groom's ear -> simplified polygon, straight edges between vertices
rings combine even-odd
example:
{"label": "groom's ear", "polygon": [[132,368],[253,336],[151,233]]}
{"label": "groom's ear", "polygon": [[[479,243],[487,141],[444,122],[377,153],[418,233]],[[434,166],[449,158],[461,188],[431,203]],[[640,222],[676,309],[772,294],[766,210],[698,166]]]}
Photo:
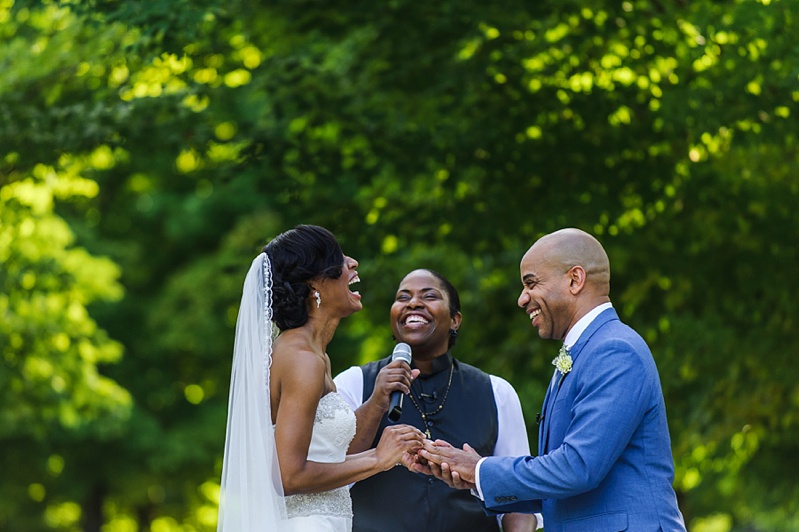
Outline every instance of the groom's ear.
{"label": "groom's ear", "polygon": [[576,265],[571,268],[567,273],[569,281],[569,290],[572,295],[577,295],[582,291],[586,284],[587,275],[585,270],[582,266]]}

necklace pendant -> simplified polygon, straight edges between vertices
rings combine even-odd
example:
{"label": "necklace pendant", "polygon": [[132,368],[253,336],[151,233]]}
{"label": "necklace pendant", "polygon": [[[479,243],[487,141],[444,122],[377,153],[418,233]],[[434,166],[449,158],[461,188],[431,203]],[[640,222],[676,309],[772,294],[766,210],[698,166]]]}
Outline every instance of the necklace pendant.
{"label": "necklace pendant", "polygon": [[433,440],[432,439],[431,434],[429,428],[427,428],[426,427],[425,432],[427,439]]}

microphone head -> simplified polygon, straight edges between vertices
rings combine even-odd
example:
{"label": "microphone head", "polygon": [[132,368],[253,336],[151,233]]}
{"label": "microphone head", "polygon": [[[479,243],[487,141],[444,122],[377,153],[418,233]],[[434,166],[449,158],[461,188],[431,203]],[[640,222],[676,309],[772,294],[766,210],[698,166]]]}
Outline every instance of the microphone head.
{"label": "microphone head", "polygon": [[392,362],[399,359],[404,361],[410,365],[412,359],[411,348],[408,343],[400,342],[395,347],[392,354]]}

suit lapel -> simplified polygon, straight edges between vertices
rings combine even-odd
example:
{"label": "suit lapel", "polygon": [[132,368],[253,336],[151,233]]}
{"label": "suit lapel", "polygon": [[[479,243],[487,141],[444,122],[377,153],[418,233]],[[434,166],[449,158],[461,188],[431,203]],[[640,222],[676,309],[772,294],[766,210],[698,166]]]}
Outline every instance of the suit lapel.
{"label": "suit lapel", "polygon": [[545,397],[543,404],[541,421],[539,427],[539,436],[538,443],[539,455],[542,455],[546,453],[545,442],[546,429],[548,425],[549,414],[548,411],[551,396],[553,391],[552,378],[547,386]]}
{"label": "suit lapel", "polygon": [[539,454],[546,454],[549,449],[549,428],[551,420],[551,406],[554,402],[559,387],[557,382],[554,387],[550,384],[547,388],[547,392],[545,400],[543,425],[539,437],[541,441],[538,448],[544,450]]}
{"label": "suit lapel", "polygon": [[[544,454],[548,453],[550,445],[549,438],[549,430],[552,414],[552,410],[563,381],[569,374],[564,375],[559,375],[554,388],[550,385],[547,389],[544,404],[543,423],[539,431],[539,454]],[[612,320],[618,320],[618,316],[614,308],[609,308],[600,313],[589,325],[569,351],[572,358],[573,368],[583,348],[594,334],[597,331],[606,323]]]}

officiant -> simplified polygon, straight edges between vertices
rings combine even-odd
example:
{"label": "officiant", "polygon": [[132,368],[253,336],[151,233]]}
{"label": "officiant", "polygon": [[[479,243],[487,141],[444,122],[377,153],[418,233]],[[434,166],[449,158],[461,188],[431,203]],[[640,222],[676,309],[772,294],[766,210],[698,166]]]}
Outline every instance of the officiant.
{"label": "officiant", "polygon": [[[396,422],[412,425],[424,431],[429,439],[443,439],[461,448],[466,442],[482,455],[511,456],[529,453],[529,444],[518,394],[506,380],[486,373],[453,357],[451,351],[457,339],[462,320],[458,291],[446,278],[434,271],[420,268],[409,273],[402,279],[390,310],[390,318],[394,339],[412,346],[411,366],[400,360],[392,362],[390,357],[347,369],[335,378],[337,390],[356,412],[358,432],[349,449],[350,453],[359,452],[375,446],[383,430],[392,423],[387,416],[391,392],[398,391],[405,393],[401,415]],[[498,518],[486,515],[478,500],[467,491],[453,489],[431,476],[413,473],[404,467],[397,467],[352,485],[353,532],[405,532],[409,530],[423,530],[431,532],[499,531],[500,522],[505,532],[535,530],[538,516],[523,514],[506,514]]]}

